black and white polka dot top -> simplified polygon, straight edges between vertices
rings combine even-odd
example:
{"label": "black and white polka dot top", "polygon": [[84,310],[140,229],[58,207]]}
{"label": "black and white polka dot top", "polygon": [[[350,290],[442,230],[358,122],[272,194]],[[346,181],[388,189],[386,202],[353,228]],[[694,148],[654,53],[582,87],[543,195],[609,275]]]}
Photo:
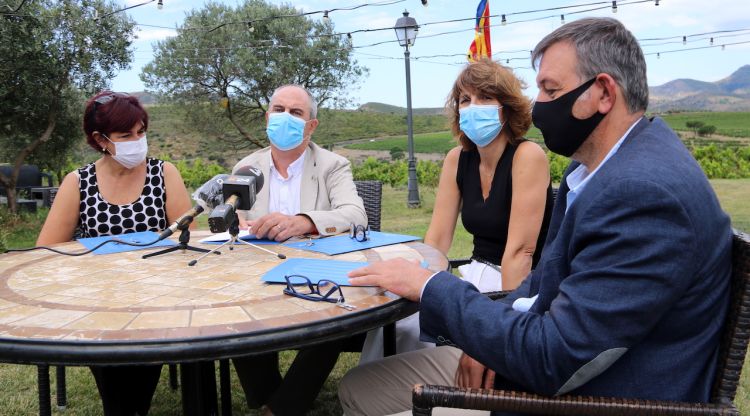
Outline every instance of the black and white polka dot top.
{"label": "black and white polka dot top", "polygon": [[79,178],[80,204],[79,233],[81,237],[93,237],[147,231],[159,231],[165,229],[167,225],[165,209],[166,201],[163,172],[163,161],[156,159],[147,158],[147,174],[142,192],[137,200],[129,204],[119,205],[111,204],[102,198],[99,192],[96,175],[96,169],[93,163],[78,169]]}

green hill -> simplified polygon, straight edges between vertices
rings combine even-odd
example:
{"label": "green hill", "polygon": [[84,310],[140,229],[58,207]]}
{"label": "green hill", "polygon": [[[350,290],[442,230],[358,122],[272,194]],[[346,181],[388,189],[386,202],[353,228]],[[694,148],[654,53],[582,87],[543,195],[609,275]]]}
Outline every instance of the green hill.
{"label": "green hill", "polygon": [[[401,114],[406,115],[406,108],[377,102],[369,102],[362,105],[358,108],[358,111],[396,114]],[[412,115],[445,115],[445,110],[441,107],[437,108],[412,108]]]}

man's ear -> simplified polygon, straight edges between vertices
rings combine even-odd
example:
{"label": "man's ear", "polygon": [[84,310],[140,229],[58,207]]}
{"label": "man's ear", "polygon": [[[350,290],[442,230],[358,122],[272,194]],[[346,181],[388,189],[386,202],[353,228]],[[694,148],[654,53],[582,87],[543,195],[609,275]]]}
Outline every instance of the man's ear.
{"label": "man's ear", "polygon": [[319,123],[318,119],[313,119],[309,121],[308,120],[306,130],[308,130],[307,135],[307,136],[311,136],[313,134],[317,127]]}
{"label": "man's ear", "polygon": [[608,74],[603,73],[598,75],[595,83],[599,88],[601,92],[599,96],[598,111],[603,114],[609,113],[612,109],[617,101],[620,91],[617,84],[612,76]]}

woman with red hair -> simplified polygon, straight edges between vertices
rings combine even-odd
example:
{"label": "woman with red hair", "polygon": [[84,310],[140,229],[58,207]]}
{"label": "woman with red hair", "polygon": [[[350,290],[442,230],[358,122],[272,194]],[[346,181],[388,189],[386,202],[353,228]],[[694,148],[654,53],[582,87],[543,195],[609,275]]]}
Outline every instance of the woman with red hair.
{"label": "woman with red hair", "polygon": [[[60,187],[37,241],[36,245],[47,245],[69,241],[76,235],[80,237],[96,237],[146,231],[160,231],[190,208],[191,203],[180,174],[173,164],[156,159],[147,158],[147,142],[148,114],[135,97],[104,90],[88,100],[85,107],[83,125],[87,143],[101,155],[99,159],[66,175]],[[161,365],[150,366],[91,367],[102,399],[105,415],[146,415],[159,378]]]}

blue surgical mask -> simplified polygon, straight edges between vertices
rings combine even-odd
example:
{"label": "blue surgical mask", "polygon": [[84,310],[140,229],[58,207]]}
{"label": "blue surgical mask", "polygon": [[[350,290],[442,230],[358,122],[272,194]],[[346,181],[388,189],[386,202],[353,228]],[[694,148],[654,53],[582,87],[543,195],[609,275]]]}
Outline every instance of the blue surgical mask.
{"label": "blue surgical mask", "polygon": [[284,151],[294,149],[302,143],[304,138],[304,129],[307,122],[286,112],[269,113],[266,132],[271,144],[280,150]]}
{"label": "blue surgical mask", "polygon": [[479,147],[485,147],[498,135],[501,130],[503,125],[499,118],[499,110],[503,106],[491,105],[476,105],[472,104],[459,110],[460,122],[459,126],[462,132],[474,143]]}

